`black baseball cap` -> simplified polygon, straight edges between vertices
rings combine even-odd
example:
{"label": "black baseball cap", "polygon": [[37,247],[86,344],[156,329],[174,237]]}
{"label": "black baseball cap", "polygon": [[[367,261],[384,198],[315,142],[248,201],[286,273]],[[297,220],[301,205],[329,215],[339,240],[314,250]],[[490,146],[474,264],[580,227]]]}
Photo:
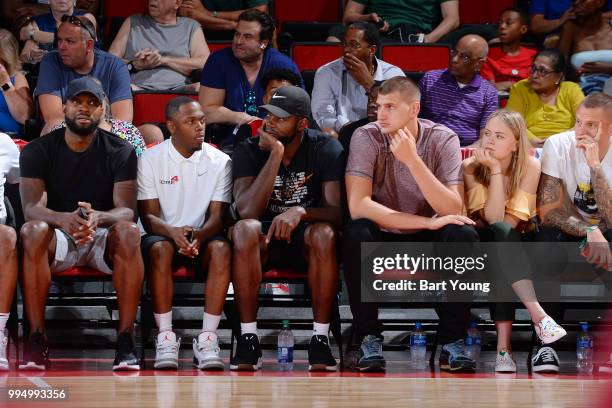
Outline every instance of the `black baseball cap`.
{"label": "black baseball cap", "polygon": [[267,104],[260,106],[260,108],[264,109],[276,116],[280,118],[285,118],[290,116],[309,117],[311,113],[311,102],[308,93],[299,87],[290,85],[278,88],[272,96]]}
{"label": "black baseball cap", "polygon": [[66,95],[66,100],[70,100],[78,95],[82,93],[90,93],[99,100],[100,104],[102,104],[105,98],[105,94],[101,84],[98,80],[90,76],[85,76],[72,80],[68,85]]}

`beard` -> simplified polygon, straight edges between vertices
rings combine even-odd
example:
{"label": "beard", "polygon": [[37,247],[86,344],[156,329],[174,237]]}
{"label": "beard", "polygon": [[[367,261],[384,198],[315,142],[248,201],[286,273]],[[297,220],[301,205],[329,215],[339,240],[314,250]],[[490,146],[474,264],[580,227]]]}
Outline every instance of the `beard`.
{"label": "beard", "polygon": [[78,135],[83,136],[89,135],[95,131],[100,123],[100,119],[94,120],[96,119],[91,118],[91,123],[86,126],[81,126],[77,124],[75,120],[67,117],[66,116],[65,120],[67,128],[71,130],[74,133]]}

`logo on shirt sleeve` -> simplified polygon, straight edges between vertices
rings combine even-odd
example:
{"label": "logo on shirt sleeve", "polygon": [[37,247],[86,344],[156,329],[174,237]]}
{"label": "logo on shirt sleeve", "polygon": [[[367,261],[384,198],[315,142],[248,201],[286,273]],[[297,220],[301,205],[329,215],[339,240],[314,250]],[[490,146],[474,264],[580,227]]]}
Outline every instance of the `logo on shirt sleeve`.
{"label": "logo on shirt sleeve", "polygon": [[179,182],[179,178],[178,176],[174,176],[169,179],[160,179],[160,184],[165,185],[173,185],[178,183]]}

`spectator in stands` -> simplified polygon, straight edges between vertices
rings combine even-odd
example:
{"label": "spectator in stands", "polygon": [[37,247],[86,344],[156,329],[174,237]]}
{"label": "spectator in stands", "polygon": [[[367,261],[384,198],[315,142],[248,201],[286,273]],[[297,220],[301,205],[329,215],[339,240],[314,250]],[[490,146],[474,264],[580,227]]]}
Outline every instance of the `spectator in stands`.
{"label": "spectator in stands", "polygon": [[375,81],[370,88],[367,95],[368,97],[366,117],[354,122],[348,123],[341,128],[338,133],[338,138],[348,156],[352,136],[357,129],[369,123],[376,121],[378,109],[377,103],[378,91],[383,81]]}
{"label": "spectator in stands", "polygon": [[217,144],[224,150],[231,151],[237,139],[234,129],[239,126],[250,122],[265,114],[259,112],[257,107],[261,105],[264,92],[259,73],[267,71],[272,68],[287,68],[299,75],[299,71],[292,60],[271,47],[271,42],[275,28],[271,17],[256,9],[243,12],[240,16],[231,47],[211,54],[203,68],[200,92],[200,102],[207,116],[207,124],[222,124],[229,125],[223,130]]}
{"label": "spectator in stands", "polygon": [[447,126],[458,135],[462,146],[468,146],[478,141],[481,131],[484,127],[487,119],[499,106],[497,92],[494,86],[482,78],[479,72],[486,60],[488,49],[487,43],[482,37],[474,35],[468,35],[461,38],[451,53],[451,60],[448,69],[430,71],[426,73],[419,83],[421,94],[421,117]]}
{"label": "spectator in stands", "polygon": [[545,49],[537,53],[534,59],[529,78],[518,82],[511,87],[507,108],[519,112],[525,120],[530,141],[535,147],[541,147],[546,139],[551,135],[568,130],[574,126],[575,113],[584,96],[578,85],[573,82],[565,81],[566,60],[558,49]]}
{"label": "spectator in stands", "polygon": [[264,93],[262,100],[264,104],[268,103],[271,97],[277,89],[286,86],[294,86],[303,87],[302,78],[292,70],[285,68],[272,68],[264,73],[261,79],[261,83]]}
{"label": "spectator in stands", "polygon": [[209,55],[209,50],[202,30],[199,24],[191,18],[177,17],[177,11],[180,3],[175,0],[149,0],[149,15],[138,14],[127,18],[124,22],[110,48],[109,52],[117,56],[125,61],[131,74],[132,90],[180,90],[184,89],[199,90],[199,83],[191,84],[191,72],[197,69],[201,69]]}
{"label": "spectator in stands", "polygon": [[8,340],[4,330],[8,321],[16,287],[18,267],[17,250],[17,236],[13,225],[7,225],[7,209],[5,205],[4,185],[5,181],[12,184],[19,183],[19,149],[7,134],[0,133],[0,257],[2,264],[0,271],[0,371],[8,371],[10,367],[7,357]]}
{"label": "spectator in stands", "polygon": [[24,292],[24,301],[31,332],[20,369],[32,369],[45,370],[48,363],[48,348],[45,333],[44,311],[51,275],[76,266],[88,266],[112,275],[119,307],[119,324],[116,355],[113,370],[139,370],[132,333],[141,292],[144,271],[140,247],[140,233],[134,221],[136,217],[137,161],[134,149],[127,143],[97,127],[103,112],[104,92],[100,84],[88,77],[73,79],[66,91],[65,115],[67,127],[30,142],[21,153],[20,161],[21,177],[20,190],[26,222],[21,230],[21,239],[23,243],[23,272],[21,286]]}
{"label": "spectator in stands", "polygon": [[[571,21],[576,18],[575,8],[573,6],[576,0],[531,0],[529,9],[530,21],[530,29],[532,33],[539,35],[547,35],[544,41],[544,48],[552,48],[557,46],[559,41],[559,34],[566,23]],[[612,13],[609,12],[612,8],[612,0],[607,0],[606,9],[608,11],[606,14],[607,18],[612,18]]]}
{"label": "spectator in stands", "polygon": [[[363,242],[427,242],[431,241],[472,243],[479,239],[473,221],[461,215],[463,204],[460,191],[463,183],[459,139],[453,131],[442,125],[418,117],[421,96],[419,89],[411,80],[398,76],[384,82],[378,93],[378,121],[360,127],[352,137],[346,172],[347,195],[351,219],[345,228],[343,238],[344,274],[347,285],[354,327],[360,350],[349,349],[345,361],[348,367],[356,366],[360,371],[384,371],[386,363],[382,353],[382,326],[378,319],[377,303],[362,302],[361,260],[359,255]],[[455,372],[475,370],[475,362],[465,355],[463,339],[470,319],[470,303],[452,303],[446,302],[436,309],[440,319],[440,342],[443,346],[440,361],[441,369]]]}
{"label": "spectator in stands", "polygon": [[261,365],[261,350],[257,334],[257,299],[263,270],[270,268],[296,268],[302,272],[307,272],[313,300],[314,332],[308,347],[309,371],[336,371],[337,364],[330,350],[328,336],[330,320],[338,283],[338,264],[336,258],[336,229],[342,224],[341,193],[340,187],[344,165],[344,154],[339,142],[320,132],[307,129],[307,118],[310,114],[310,98],[303,89],[293,86],[278,88],[267,105],[262,106],[268,113],[257,138],[251,138],[237,146],[233,159],[234,194],[237,211],[241,219],[233,228],[232,239],[234,246],[233,283],[241,321],[241,335],[230,368],[234,370],[257,370]]}
{"label": "spectator in stands", "polygon": [[612,16],[604,17],[605,0],[577,0],[574,6],[576,18],[565,25],[561,34],[560,47],[566,58],[571,57],[570,61],[572,66],[579,76],[579,83],[585,95],[595,92],[603,91],[605,82],[612,76]]}
{"label": "spectator in stands", "polygon": [[[110,104],[106,95],[103,104],[104,115],[101,118],[98,127],[117,136],[132,145],[135,150],[137,157],[141,156],[145,149],[148,143],[146,143],[139,129],[131,123],[112,118],[110,115]],[[65,122],[62,122],[51,130],[51,132],[67,125]]]}
{"label": "spectator in stands", "polygon": [[133,114],[132,98],[129,73],[126,65],[116,56],[94,48],[94,40],[95,36],[92,25],[85,17],[62,17],[63,21],[58,28],[58,50],[49,52],[42,61],[37,86],[35,91],[45,123],[42,134],[46,134],[51,129],[64,120],[64,113],[62,109],[62,104],[66,99],[66,90],[70,81],[76,78],[89,75],[99,79],[103,86],[105,94],[109,98],[112,117],[128,122],[132,122]]}
{"label": "spectator in stands", "polygon": [[513,84],[528,77],[530,68],[534,57],[537,51],[533,49],[521,46],[521,41],[528,30],[528,17],[525,12],[517,8],[512,7],[504,10],[501,14],[498,29],[501,46],[490,49],[487,59],[481,70],[481,76],[492,83],[498,91],[508,91]]}
{"label": "spectator in stands", "polygon": [[205,301],[202,333],[193,341],[194,365],[201,369],[223,369],[223,362],[219,356],[219,344],[216,332],[221,316],[231,276],[231,248],[228,238],[223,232],[223,217],[232,198],[231,159],[219,150],[203,142],[205,126],[205,116],[199,103],[183,95],[170,101],[166,108],[167,125],[172,137],[147,151],[138,162],[138,203],[140,216],[146,233],[142,241],[142,249],[147,268],[153,302],[154,315],[159,331],[156,342],[155,369],[169,368],[177,370],[180,344],[172,330],[173,265],[181,264],[195,267],[200,273],[207,272],[204,297]]}
{"label": "spectator in stands", "polygon": [[[5,20],[10,22],[15,20],[22,16],[34,16],[47,13],[49,10],[48,5],[50,0],[4,0],[1,2],[0,17],[4,17]],[[93,15],[97,15],[101,11],[99,7],[99,0],[76,0],[76,8],[87,12]]]}
{"label": "spectator in stands", "polygon": [[18,43],[16,39],[8,30],[0,29],[0,86],[1,90],[0,99],[0,132],[15,134],[21,134],[21,127],[27,119],[31,117],[33,112],[33,104],[27,80],[21,71],[21,65],[18,59]]}
{"label": "spectator in stands", "polygon": [[[414,42],[429,43],[438,42],[447,34],[458,27],[460,23],[459,14],[459,0],[349,0],[346,4],[343,16],[343,23],[348,24],[358,21],[372,22],[377,26],[384,42],[385,41]],[[346,29],[342,25],[334,28],[330,31],[328,41],[340,42],[344,35]]]}
{"label": "spectator in stands", "polygon": [[179,13],[184,16],[197,20],[207,31],[232,31],[236,29],[239,18],[242,13],[250,9],[256,9],[264,13],[269,13],[268,0],[183,0]]}
{"label": "spectator in stands", "polygon": [[[540,161],[529,154],[531,148],[523,119],[516,111],[498,110],[488,118],[480,146],[463,164],[467,214],[475,222],[481,241],[502,243],[507,242],[521,242],[529,233],[532,220],[536,214],[536,195],[540,173]],[[516,364],[512,356],[511,340],[512,324],[515,315],[513,291],[528,309],[539,339],[548,344],[556,341],[568,333],[546,314],[535,294],[532,277],[533,272],[527,252],[519,252],[518,246],[500,248],[492,265],[493,290],[491,294],[490,309],[497,331],[497,350],[495,372],[516,372]]]}
{"label": "spectator in stands", "polygon": [[[612,97],[602,93],[593,93],[585,98],[578,108],[576,114],[576,123],[574,129],[551,137],[544,144],[542,159],[542,172],[537,201],[538,212],[541,220],[541,228],[535,239],[541,242],[582,242],[581,253],[588,263],[593,264],[604,277],[604,271],[612,271],[612,254],[610,250],[612,217]],[[534,371],[540,371],[539,366],[558,372],[559,362],[558,356],[551,347],[542,347],[534,357],[532,361]],[[537,279],[544,283],[536,286],[538,293],[547,291],[558,297],[560,292],[559,269],[557,264],[549,271],[542,271],[543,278]],[[546,257],[554,259],[563,264],[567,258],[566,248],[560,248],[559,253],[547,252]],[[561,305],[557,303],[547,307],[547,311],[558,321],[561,317]]]}
{"label": "spectator in stands", "polygon": [[64,15],[77,16],[82,16],[90,21],[94,28],[94,33],[97,27],[96,18],[92,14],[76,8],[76,0],[49,0],[49,12],[44,14],[36,15],[27,21],[21,28],[19,32],[20,40],[25,42],[21,55],[22,61],[30,63],[39,63],[46,51],[57,48],[55,45],[57,30]]}
{"label": "spectator in stands", "polygon": [[374,81],[381,81],[397,76],[404,76],[403,71],[399,68],[378,59],[375,55],[378,48],[379,38],[377,29],[373,24],[359,21],[349,25],[343,40],[344,51],[343,56],[320,67],[315,74],[314,85],[312,93],[312,109],[314,117],[322,131],[337,138],[339,129],[348,123],[357,121],[366,117],[368,93]]}

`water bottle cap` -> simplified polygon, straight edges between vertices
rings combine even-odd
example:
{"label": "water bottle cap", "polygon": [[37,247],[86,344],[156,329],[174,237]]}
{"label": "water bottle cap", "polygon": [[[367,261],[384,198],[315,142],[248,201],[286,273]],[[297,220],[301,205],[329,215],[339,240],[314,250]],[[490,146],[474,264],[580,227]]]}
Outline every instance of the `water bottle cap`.
{"label": "water bottle cap", "polygon": [[420,329],[422,328],[422,324],[420,322],[416,322],[418,323],[415,323],[415,327],[416,329]]}
{"label": "water bottle cap", "polygon": [[282,326],[285,327],[289,327],[289,320],[285,319],[286,320],[282,320]]}
{"label": "water bottle cap", "polygon": [[581,329],[583,332],[587,332],[589,327],[588,323],[581,323]]}

